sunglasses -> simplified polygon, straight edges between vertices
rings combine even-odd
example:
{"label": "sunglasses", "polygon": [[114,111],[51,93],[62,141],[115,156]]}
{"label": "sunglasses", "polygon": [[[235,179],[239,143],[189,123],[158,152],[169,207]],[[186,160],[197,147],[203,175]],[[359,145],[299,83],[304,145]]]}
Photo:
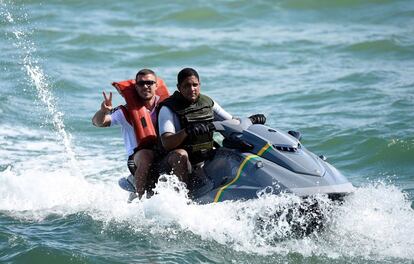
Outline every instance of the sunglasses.
{"label": "sunglasses", "polygon": [[145,85],[150,86],[154,85],[156,82],[157,81],[149,80],[143,80],[139,81],[136,83],[137,85],[142,87],[143,86]]}

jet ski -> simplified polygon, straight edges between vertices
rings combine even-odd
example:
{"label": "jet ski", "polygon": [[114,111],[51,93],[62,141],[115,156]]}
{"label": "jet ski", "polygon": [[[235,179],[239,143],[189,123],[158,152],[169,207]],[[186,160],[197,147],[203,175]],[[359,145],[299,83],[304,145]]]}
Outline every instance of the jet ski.
{"label": "jet ski", "polygon": [[[242,200],[257,199],[261,193],[265,192],[274,195],[289,193],[302,197],[307,197],[319,194],[326,195],[333,200],[337,200],[354,191],[353,185],[335,168],[327,162],[325,156],[318,156],[309,151],[301,144],[299,133],[292,131],[287,132],[259,124],[253,124],[249,118],[213,122],[215,130],[223,136],[222,145],[217,145],[211,158],[195,167],[190,178],[194,179],[190,187],[189,197],[196,202],[202,204],[219,202],[231,200]],[[120,187],[130,192],[129,202],[136,197],[133,175],[119,179]]]}

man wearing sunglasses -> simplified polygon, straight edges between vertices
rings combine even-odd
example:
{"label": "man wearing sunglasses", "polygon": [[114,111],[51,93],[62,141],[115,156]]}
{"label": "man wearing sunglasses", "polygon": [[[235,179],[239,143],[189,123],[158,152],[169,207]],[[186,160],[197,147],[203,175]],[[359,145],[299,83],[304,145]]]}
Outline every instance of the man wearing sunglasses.
{"label": "man wearing sunglasses", "polygon": [[[148,148],[138,148],[139,143],[134,131],[133,127],[129,121],[128,112],[124,109],[128,109],[127,105],[112,108],[112,92],[109,93],[109,97],[104,91],[103,93],[104,99],[99,110],[97,111],[92,119],[93,124],[98,127],[120,126],[123,137],[128,158],[127,164],[131,174],[135,176],[135,183],[138,197],[141,198],[150,182],[151,175],[150,170],[155,158],[155,153],[154,149]],[[136,74],[135,89],[142,103],[146,108],[151,118],[152,123],[155,125],[157,122],[156,108],[161,98],[154,93],[157,87],[157,76],[151,69],[142,69]],[[118,92],[123,96],[121,91],[117,88]],[[130,197],[130,201],[135,197]]]}

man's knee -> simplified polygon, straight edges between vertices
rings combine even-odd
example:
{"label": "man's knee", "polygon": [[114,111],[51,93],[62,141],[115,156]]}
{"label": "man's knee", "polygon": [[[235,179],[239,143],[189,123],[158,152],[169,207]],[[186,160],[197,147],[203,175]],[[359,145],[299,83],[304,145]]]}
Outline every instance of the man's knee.
{"label": "man's knee", "polygon": [[185,164],[189,160],[187,151],[183,149],[175,149],[169,153],[168,162],[171,165],[183,162]]}
{"label": "man's knee", "polygon": [[134,156],[134,161],[136,165],[139,163],[147,164],[151,164],[153,162],[155,155],[154,151],[152,150],[146,149],[142,149],[138,151],[137,151]]}

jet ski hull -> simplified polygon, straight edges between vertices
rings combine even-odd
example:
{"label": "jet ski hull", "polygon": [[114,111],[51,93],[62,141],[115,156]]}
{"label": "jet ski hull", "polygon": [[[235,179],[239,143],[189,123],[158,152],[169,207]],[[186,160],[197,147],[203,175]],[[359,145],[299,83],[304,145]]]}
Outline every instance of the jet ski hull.
{"label": "jet ski hull", "polygon": [[[204,204],[232,200],[244,200],[257,199],[263,191],[268,194],[279,195],[283,193],[290,193],[302,197],[306,197],[318,194],[326,194],[334,200],[354,191],[352,185],[338,170],[328,163],[324,157],[319,157],[306,149],[297,138],[288,133],[262,125],[252,125],[249,119],[239,121],[235,120],[229,120],[221,122],[214,122],[217,132],[221,133],[224,137],[222,146],[216,149],[211,159],[205,161],[202,165],[195,167],[191,177],[193,181],[189,183],[190,196],[194,201]],[[133,184],[135,180],[120,180],[120,187],[130,192],[134,192]]]}

